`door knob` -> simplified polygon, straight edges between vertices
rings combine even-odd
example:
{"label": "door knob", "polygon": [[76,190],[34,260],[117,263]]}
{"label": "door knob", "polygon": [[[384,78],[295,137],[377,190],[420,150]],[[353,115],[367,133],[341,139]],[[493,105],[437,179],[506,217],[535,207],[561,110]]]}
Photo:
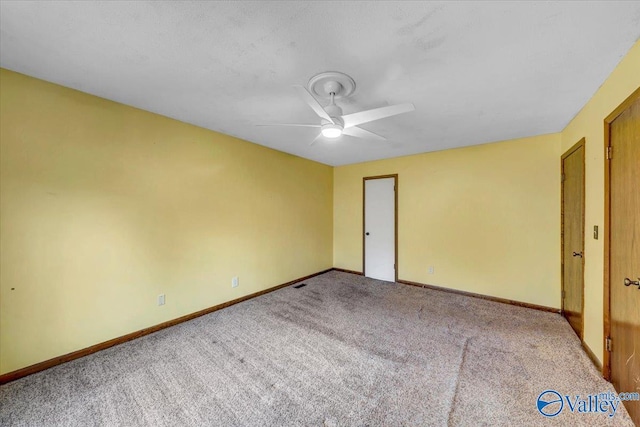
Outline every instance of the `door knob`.
{"label": "door knob", "polygon": [[367,236],[371,234],[368,232],[366,232],[365,235],[367,235]]}
{"label": "door knob", "polygon": [[573,252],[573,256],[576,257],[581,257],[581,258],[583,257],[583,253],[581,252],[577,253],[579,252]]}
{"label": "door knob", "polygon": [[639,291],[640,289],[640,279],[639,277],[637,281],[634,281],[628,278],[625,278],[624,281],[624,285],[628,287],[628,286],[635,285],[633,286],[638,286]]}

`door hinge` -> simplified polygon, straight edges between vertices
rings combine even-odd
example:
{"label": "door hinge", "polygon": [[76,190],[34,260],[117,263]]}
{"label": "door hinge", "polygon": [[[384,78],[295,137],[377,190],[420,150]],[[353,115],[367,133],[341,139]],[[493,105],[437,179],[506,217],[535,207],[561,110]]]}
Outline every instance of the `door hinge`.
{"label": "door hinge", "polygon": [[566,175],[563,173],[561,176],[561,182],[564,182],[566,179]]}
{"label": "door hinge", "polygon": [[611,352],[612,350],[612,341],[610,337],[606,337],[605,341],[606,351]]}
{"label": "door hinge", "polygon": [[562,299],[566,298],[566,291],[562,290],[561,297]]}
{"label": "door hinge", "polygon": [[394,271],[396,268],[396,264],[394,264]]}
{"label": "door hinge", "polygon": [[607,160],[611,160],[612,158],[612,146],[608,146],[607,148],[606,146],[606,158]]}

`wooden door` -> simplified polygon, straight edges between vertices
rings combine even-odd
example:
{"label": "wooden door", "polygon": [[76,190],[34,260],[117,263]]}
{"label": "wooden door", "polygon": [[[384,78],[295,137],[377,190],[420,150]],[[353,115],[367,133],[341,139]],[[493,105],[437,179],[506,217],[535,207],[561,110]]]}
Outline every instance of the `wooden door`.
{"label": "wooden door", "polygon": [[576,144],[562,156],[562,292],[562,312],[571,326],[579,337],[583,337],[584,251],[584,139]]}
{"label": "wooden door", "polygon": [[364,178],[364,198],[363,202],[364,212],[363,272],[364,276],[386,281],[393,281],[397,280],[396,269],[396,229],[397,225],[396,216],[397,203],[396,198],[396,192],[397,176],[384,176],[380,177]]}
{"label": "wooden door", "polygon": [[[610,357],[611,381],[618,392],[640,392],[640,97],[636,97],[635,101],[614,119],[610,124],[610,138],[611,154],[609,162],[610,182],[610,200],[609,283]],[[628,401],[625,405],[635,423],[640,426],[640,401]]]}

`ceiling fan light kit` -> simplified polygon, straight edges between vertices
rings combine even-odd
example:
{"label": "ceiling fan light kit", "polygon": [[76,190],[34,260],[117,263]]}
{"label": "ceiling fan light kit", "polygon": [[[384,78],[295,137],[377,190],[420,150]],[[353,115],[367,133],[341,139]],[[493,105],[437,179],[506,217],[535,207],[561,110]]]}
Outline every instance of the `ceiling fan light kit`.
{"label": "ceiling fan light kit", "polygon": [[342,135],[343,128],[340,125],[329,123],[322,125],[321,132],[324,137],[331,138],[337,138]]}
{"label": "ceiling fan light kit", "polygon": [[[332,139],[345,135],[361,138],[377,140],[387,140],[384,137],[361,128],[357,125],[416,110],[413,104],[400,104],[363,111],[343,116],[342,108],[335,104],[335,99],[348,97],[354,92],[356,85],[354,80],[349,76],[343,73],[332,71],[318,74],[309,80],[308,89],[298,85],[294,87],[321,120],[321,125],[307,124],[265,124],[260,126],[320,127],[322,132],[311,142],[310,146],[321,136]],[[313,95],[330,101],[329,105],[323,107]]]}

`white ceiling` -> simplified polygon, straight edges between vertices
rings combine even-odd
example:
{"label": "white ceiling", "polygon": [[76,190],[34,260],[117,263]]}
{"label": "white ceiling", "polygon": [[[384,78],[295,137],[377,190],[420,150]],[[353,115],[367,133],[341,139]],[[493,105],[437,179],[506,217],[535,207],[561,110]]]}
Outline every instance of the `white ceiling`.
{"label": "white ceiling", "polygon": [[[640,2],[364,2],[141,2],[48,2],[2,1],[0,5],[0,66],[52,82],[331,165],[339,165],[560,131],[590,98],[640,35]],[[345,114],[397,103],[414,102],[417,111],[361,126],[388,138],[387,142],[370,141],[343,136],[334,142],[323,141],[309,146],[318,129],[254,127],[263,122],[318,123],[317,117],[290,86],[307,83],[311,76],[326,70],[344,71],[357,81],[354,96],[339,103]]]}

